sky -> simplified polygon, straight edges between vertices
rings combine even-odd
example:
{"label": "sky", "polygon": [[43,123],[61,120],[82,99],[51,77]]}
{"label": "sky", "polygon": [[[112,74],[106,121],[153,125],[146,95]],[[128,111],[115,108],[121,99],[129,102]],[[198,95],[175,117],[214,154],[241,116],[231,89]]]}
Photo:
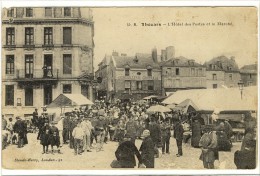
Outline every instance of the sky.
{"label": "sky", "polygon": [[[97,70],[97,64],[103,59],[106,54],[110,56],[113,50],[132,56],[136,53],[151,53],[152,48],[156,47],[158,55],[162,54],[160,49],[164,49],[168,46],[175,46],[175,57],[182,56],[192,59],[202,64],[206,61],[218,56],[224,55],[228,57],[234,56],[239,67],[257,62],[257,19],[257,9],[253,7],[138,7],[136,8],[132,7],[113,8],[93,8],[93,16],[95,24],[95,33],[94,40],[95,44],[94,57],[94,66]],[[142,26],[142,23],[154,23],[162,26]],[[230,25],[218,25],[218,22],[227,23]],[[127,26],[128,22],[132,26]]]}

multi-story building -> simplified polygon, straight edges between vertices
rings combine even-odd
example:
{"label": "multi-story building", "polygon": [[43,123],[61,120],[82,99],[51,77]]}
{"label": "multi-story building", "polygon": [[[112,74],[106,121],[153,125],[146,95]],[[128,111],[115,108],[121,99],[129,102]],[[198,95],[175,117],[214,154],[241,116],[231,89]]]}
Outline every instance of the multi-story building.
{"label": "multi-story building", "polygon": [[118,99],[122,99],[122,100],[126,99],[139,100],[146,96],[151,95],[161,95],[161,73],[160,68],[157,62],[157,55],[146,54],[137,53],[135,56],[126,56],[124,53],[120,56],[114,52],[111,59],[109,64],[109,68],[107,74],[103,77],[108,76],[107,85],[108,90],[107,93],[107,99],[111,100]]}
{"label": "multi-story building", "polygon": [[235,61],[234,57],[231,57],[230,59],[225,56],[221,56],[214,58],[204,64],[206,66],[207,88],[214,88],[233,87],[237,87],[240,79],[240,76],[239,69]]}
{"label": "multi-story building", "polygon": [[163,92],[174,92],[178,90],[189,89],[197,89],[206,88],[206,67],[198,63],[191,59],[188,59],[184,57],[180,56],[180,57],[173,58],[168,60],[161,63],[162,75],[162,80]]}
{"label": "multi-story building", "polygon": [[81,93],[92,100],[92,90],[91,81],[93,78],[93,52],[94,44],[93,40],[94,32],[94,25],[92,13],[89,8],[75,7],[54,7],[32,8],[16,7],[2,10],[2,113],[8,116],[31,114],[35,108],[39,108],[52,102],[60,93]]}
{"label": "multi-story building", "polygon": [[257,84],[257,64],[253,64],[251,65],[247,65],[243,66],[240,70],[241,79],[244,84],[244,86],[256,86]]}
{"label": "multi-story building", "polygon": [[95,73],[95,77],[98,78],[99,76],[102,80],[102,82],[97,85],[96,88],[96,95],[97,99],[102,99],[106,98],[110,91],[112,91],[112,76],[109,64],[110,64],[112,58],[113,57],[109,55],[105,55],[104,59],[98,64],[98,69]]}

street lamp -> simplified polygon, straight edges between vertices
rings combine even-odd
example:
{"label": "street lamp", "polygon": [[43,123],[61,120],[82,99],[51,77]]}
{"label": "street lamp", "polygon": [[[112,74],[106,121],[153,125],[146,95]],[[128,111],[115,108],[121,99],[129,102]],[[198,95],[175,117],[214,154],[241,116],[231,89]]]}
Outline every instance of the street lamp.
{"label": "street lamp", "polygon": [[241,93],[241,98],[242,100],[242,96],[244,84],[242,80],[241,79],[238,83],[239,89]]}

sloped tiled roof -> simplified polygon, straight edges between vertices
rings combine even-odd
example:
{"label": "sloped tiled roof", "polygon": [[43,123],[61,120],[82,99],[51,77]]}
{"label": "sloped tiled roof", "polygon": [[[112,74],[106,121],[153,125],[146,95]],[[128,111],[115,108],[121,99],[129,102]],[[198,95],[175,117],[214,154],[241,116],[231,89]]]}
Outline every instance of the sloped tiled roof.
{"label": "sloped tiled roof", "polygon": [[[205,67],[206,65],[207,70],[212,70],[229,71],[239,71],[239,69],[237,63],[236,64],[235,59],[230,58],[230,59],[225,56],[221,55],[223,56],[219,56],[214,58],[209,61],[204,63]],[[215,67],[216,68],[212,68],[211,65]],[[231,70],[229,69],[230,67],[231,69]]]}
{"label": "sloped tiled roof", "polygon": [[[180,56],[178,57],[176,57],[172,59],[162,62],[161,61],[161,66],[171,67],[175,66],[176,67],[199,67],[204,66],[196,62],[195,61],[195,60],[184,58],[186,57]],[[193,65],[191,62],[188,61],[193,61]]]}
{"label": "sloped tiled roof", "polygon": [[241,73],[255,73],[256,75],[257,71],[257,64],[250,64],[252,65],[247,65],[243,66],[240,70]]}
{"label": "sloped tiled roof", "polygon": [[130,67],[128,68],[141,68],[145,69],[149,66],[153,68],[157,68],[158,69],[160,68],[159,64],[154,62],[151,55],[149,54],[137,53],[136,56],[113,56],[115,63],[116,67],[119,68],[124,68],[128,66]]}

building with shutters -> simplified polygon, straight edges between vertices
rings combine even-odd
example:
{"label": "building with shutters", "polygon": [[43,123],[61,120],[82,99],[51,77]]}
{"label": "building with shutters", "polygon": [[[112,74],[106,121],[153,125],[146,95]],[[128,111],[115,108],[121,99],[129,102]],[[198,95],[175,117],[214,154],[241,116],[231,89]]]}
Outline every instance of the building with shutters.
{"label": "building with shutters", "polygon": [[234,87],[238,87],[238,84],[237,84],[241,78],[240,76],[239,69],[234,57],[228,58],[225,56],[220,56],[212,59],[207,62],[204,63],[204,66],[206,66],[207,87],[208,88],[213,88],[213,89],[218,88],[229,87],[227,88]]}
{"label": "building with shutters", "polygon": [[80,93],[91,99],[93,94],[91,82],[93,79],[93,52],[94,44],[93,40],[94,32],[94,23],[91,9],[80,7],[34,7],[32,8],[18,7],[8,8],[2,9],[2,113],[9,117],[18,115],[25,116],[30,115],[34,110],[34,108],[40,108],[52,102],[60,93]]}
{"label": "building with shutters", "polygon": [[241,79],[244,84],[244,86],[256,86],[257,84],[257,64],[252,64],[250,65],[246,65],[241,68],[240,67],[240,71]]}
{"label": "building with shutters", "polygon": [[163,61],[160,63],[162,71],[162,79],[163,95],[167,92],[174,92],[178,90],[193,89],[202,89],[206,88],[206,67],[196,62],[192,59],[188,59],[184,57],[180,56],[181,57],[174,57],[165,61]]}
{"label": "building with shutters", "polygon": [[161,95],[161,72],[159,64],[157,62],[156,57],[154,57],[150,54],[146,54],[138,53],[134,56],[128,56],[124,54],[119,55],[117,52],[113,52],[113,53],[110,57],[106,56],[110,62],[106,64],[103,64],[106,70],[102,72],[102,67],[99,68],[96,73],[96,76],[102,76],[102,80],[104,80],[104,87],[99,87],[99,91],[107,89],[106,96],[106,100],[113,100],[117,99],[126,100],[132,99],[133,100],[140,100],[146,96],[153,95]]}

